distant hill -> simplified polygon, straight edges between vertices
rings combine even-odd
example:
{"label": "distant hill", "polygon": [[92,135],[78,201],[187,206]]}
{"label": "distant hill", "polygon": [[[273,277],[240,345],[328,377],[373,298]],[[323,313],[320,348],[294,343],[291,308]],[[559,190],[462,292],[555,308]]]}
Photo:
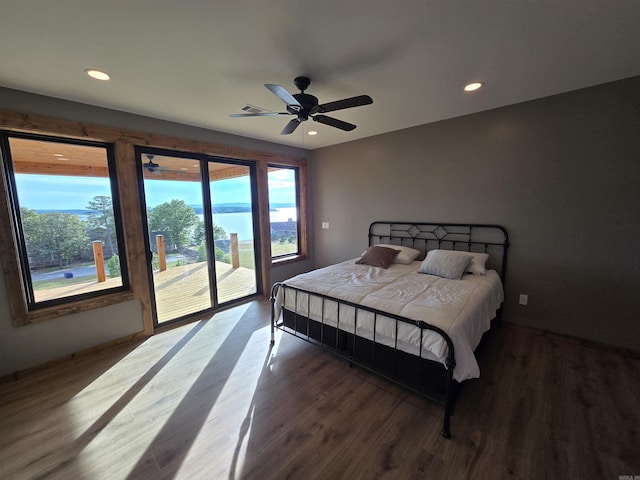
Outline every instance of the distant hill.
{"label": "distant hill", "polygon": [[80,209],[66,209],[62,210],[52,209],[36,209],[35,211],[39,214],[54,213],[56,212],[64,214],[85,215],[96,214],[100,212],[90,210]]}
{"label": "distant hill", "polygon": [[[213,204],[212,209],[213,213],[242,213],[251,211],[251,204],[247,203],[224,203],[220,204]],[[295,204],[283,203],[278,203],[276,204],[272,204],[272,209],[283,208],[295,208]],[[193,208],[196,214],[200,215],[204,213],[202,205],[192,205],[188,205]]]}
{"label": "distant hill", "polygon": [[[213,213],[236,213],[251,212],[251,204],[247,203],[222,203],[213,205]],[[35,211],[39,214],[56,212],[70,214],[85,216],[98,213],[100,212],[84,209],[67,209],[63,210],[49,209],[36,209]],[[272,204],[272,209],[285,208],[295,208],[295,204],[283,203]],[[193,205],[188,205],[193,208],[196,214],[201,215],[204,213],[202,205]]]}

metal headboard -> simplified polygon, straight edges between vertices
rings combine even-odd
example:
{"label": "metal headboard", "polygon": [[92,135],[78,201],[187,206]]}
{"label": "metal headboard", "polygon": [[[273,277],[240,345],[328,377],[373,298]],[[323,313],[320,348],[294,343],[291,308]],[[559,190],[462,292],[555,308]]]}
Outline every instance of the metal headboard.
{"label": "metal headboard", "polygon": [[369,246],[383,243],[410,247],[419,250],[425,255],[429,250],[441,249],[489,253],[487,268],[495,270],[499,273],[504,284],[506,275],[508,242],[508,234],[505,228],[499,225],[477,224],[458,224],[435,222],[393,222],[378,221],[371,223],[369,229]]}

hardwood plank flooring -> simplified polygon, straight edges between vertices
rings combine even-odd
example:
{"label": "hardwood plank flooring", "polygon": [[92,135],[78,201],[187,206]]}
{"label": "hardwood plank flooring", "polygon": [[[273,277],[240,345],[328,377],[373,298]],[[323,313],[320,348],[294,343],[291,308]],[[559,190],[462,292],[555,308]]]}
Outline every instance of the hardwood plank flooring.
{"label": "hardwood plank flooring", "polygon": [[135,343],[117,346],[36,369],[0,384],[0,479],[335,479],[410,478],[539,479],[553,478],[616,479],[622,475],[640,475],[640,408],[640,359],[509,324],[494,332],[479,357],[482,378],[465,383],[452,422],[452,439],[440,437],[442,408],[291,336],[278,333],[275,347],[269,348],[269,302],[257,300]]}

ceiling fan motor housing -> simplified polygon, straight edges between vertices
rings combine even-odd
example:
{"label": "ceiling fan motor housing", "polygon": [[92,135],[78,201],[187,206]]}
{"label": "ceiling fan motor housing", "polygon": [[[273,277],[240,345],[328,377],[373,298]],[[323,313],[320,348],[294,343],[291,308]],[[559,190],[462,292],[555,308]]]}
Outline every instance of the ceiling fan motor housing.
{"label": "ceiling fan motor housing", "polygon": [[302,121],[307,120],[310,115],[317,113],[318,109],[318,100],[315,96],[307,94],[301,93],[293,94],[293,97],[299,102],[302,107],[302,110],[297,106],[292,106],[288,105],[287,109],[290,113],[297,114],[299,119]]}

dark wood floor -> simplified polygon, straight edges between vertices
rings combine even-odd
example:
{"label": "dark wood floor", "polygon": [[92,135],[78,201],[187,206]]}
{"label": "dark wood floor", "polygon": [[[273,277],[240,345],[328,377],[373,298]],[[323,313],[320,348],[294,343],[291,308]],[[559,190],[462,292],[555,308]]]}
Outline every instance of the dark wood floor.
{"label": "dark wood floor", "polygon": [[0,384],[0,479],[52,478],[57,479],[286,479],[454,478],[459,479],[617,479],[622,475],[640,475],[640,360],[508,324],[494,333],[479,358],[483,378],[466,383],[452,421],[452,439],[441,438],[441,408],[290,336],[279,334],[274,349],[269,349],[268,302],[256,301],[215,315],[213,319],[177,328],[133,345],[120,346],[51,365]]}

